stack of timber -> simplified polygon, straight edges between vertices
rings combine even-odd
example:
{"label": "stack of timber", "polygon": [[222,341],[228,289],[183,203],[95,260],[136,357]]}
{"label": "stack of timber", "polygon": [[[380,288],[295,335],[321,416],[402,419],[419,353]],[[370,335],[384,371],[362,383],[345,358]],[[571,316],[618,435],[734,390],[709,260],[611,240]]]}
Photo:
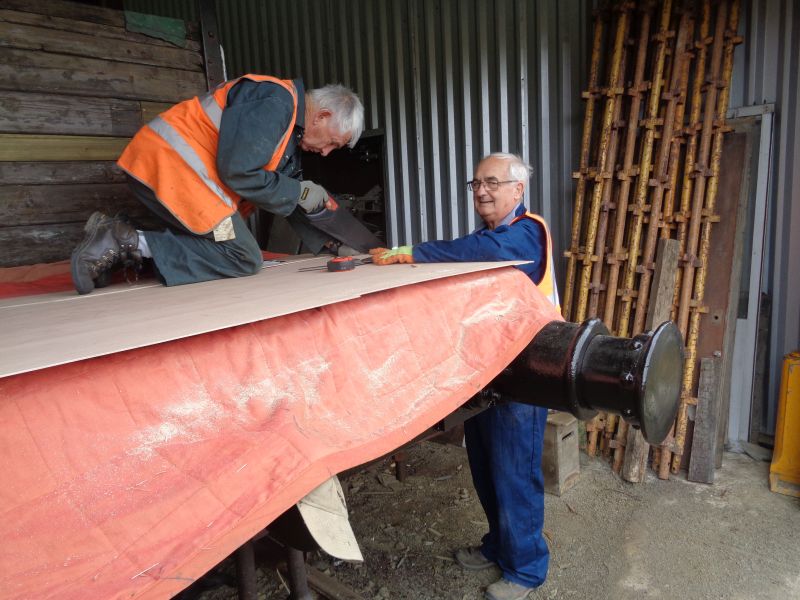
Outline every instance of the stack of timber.
{"label": "stack of timber", "polygon": [[[705,288],[708,269],[719,268],[712,251],[712,233],[720,219],[717,208],[724,134],[734,49],[738,42],[739,0],[654,0],[606,2],[595,14],[593,38],[579,168],[574,174],[576,182],[571,241],[568,252],[563,310],[565,319],[578,322],[593,316],[600,317],[616,336],[633,336],[670,318],[676,321],[686,342],[686,359],[681,406],[670,436],[654,453],[653,469],[664,479],[684,466],[689,406],[696,405],[699,364],[697,350],[702,316],[706,313]],[[648,450],[640,434],[613,415],[601,414],[587,426],[587,453],[605,455],[628,481],[641,481]]]}
{"label": "stack of timber", "polygon": [[113,214],[121,210],[136,218],[144,212],[128,191],[123,173],[113,164],[133,134],[145,123],[174,103],[206,90],[206,77],[197,28],[189,28],[183,47],[152,37],[127,31],[123,11],[55,0],[0,0],[0,213],[0,268],[66,259],[82,236],[82,226],[93,211],[100,210]]}

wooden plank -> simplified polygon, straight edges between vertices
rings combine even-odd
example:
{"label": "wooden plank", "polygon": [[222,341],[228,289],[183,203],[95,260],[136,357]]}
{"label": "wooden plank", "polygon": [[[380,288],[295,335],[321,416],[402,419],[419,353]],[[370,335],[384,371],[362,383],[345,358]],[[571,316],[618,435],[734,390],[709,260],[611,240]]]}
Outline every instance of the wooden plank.
{"label": "wooden plank", "polygon": [[[344,301],[383,290],[470,273],[501,269],[493,277],[504,290],[496,301],[513,303],[509,298],[519,298],[519,290],[507,287],[522,278],[509,279],[510,267],[523,261],[456,263],[432,263],[388,269],[368,264],[358,267],[358,276],[354,278],[331,277],[323,271],[327,258],[305,256],[265,269],[253,276],[202,282],[190,285],[164,286],[153,280],[135,285],[113,285],[80,297],[73,290],[26,297],[0,300],[0,348],[15,348],[14,352],[0,360],[0,377],[81,360],[277,317]],[[540,296],[531,296],[535,313],[530,316],[530,326],[558,317],[557,311]],[[309,272],[298,270],[306,267],[323,269]],[[532,305],[527,305],[523,310],[530,312]]]}
{"label": "wooden plank", "polygon": [[121,183],[127,181],[124,172],[112,161],[65,161],[63,162],[0,162],[0,182],[7,185],[106,183]]}
{"label": "wooden plank", "polygon": [[174,103],[204,92],[206,88],[204,73],[125,63],[111,62],[104,60],[26,50],[14,50],[0,46],[0,89],[19,91],[69,94],[96,97],[111,97]]}
{"label": "wooden plank", "polygon": [[[112,26],[121,28],[125,28],[125,19],[123,11],[75,2],[70,2],[62,0],[0,0],[0,8],[43,15]],[[187,37],[195,40],[199,39],[199,25],[195,22],[187,22]]]}
{"label": "wooden plank", "polygon": [[82,239],[84,234],[83,227],[86,221],[78,223],[62,223],[44,228],[40,226],[6,227],[0,227],[0,267],[8,267],[53,262],[63,260],[69,257],[72,251]]}
{"label": "wooden plank", "polygon": [[124,27],[124,13],[118,10],[74,2],[45,0],[0,0],[0,8],[34,13],[99,24],[109,25],[119,27]]}
{"label": "wooden plank", "polygon": [[363,596],[333,578],[326,575],[317,569],[309,565],[306,565],[309,586],[330,600],[363,600]]}
{"label": "wooden plank", "polygon": [[148,212],[135,198],[126,183],[101,183],[99,184],[0,186],[0,222],[5,226],[47,225],[65,222],[84,221],[97,209],[112,214],[122,210],[134,217]]}
{"label": "wooden plank", "polygon": [[50,53],[92,57],[107,60],[166,67],[194,71],[203,71],[202,57],[199,53],[174,47],[155,46],[143,43],[97,37],[86,34],[0,21],[0,46],[43,51]]}
{"label": "wooden plank", "polygon": [[721,357],[706,358],[700,360],[700,372],[698,386],[698,401],[695,415],[692,448],[687,479],[694,482],[713,483],[714,479],[716,438],[719,390],[720,386]]}
{"label": "wooden plank", "polygon": [[[697,358],[721,355],[720,385],[722,390],[718,405],[719,414],[717,420],[719,430],[717,444],[721,465],[721,453],[727,433],[733,350],[741,274],[742,230],[746,218],[747,190],[743,190],[743,179],[747,171],[749,151],[747,133],[734,131],[724,136],[716,205],[716,212],[721,218],[713,227],[710,242],[704,300],[708,312],[700,314],[700,325],[696,348]],[[690,421],[687,430],[686,442],[680,468],[688,468],[693,438]],[[695,378],[700,370],[695,368]]]}
{"label": "wooden plank", "polygon": [[144,102],[144,101],[140,103],[141,105],[141,118],[142,124],[146,124],[161,113],[164,112],[174,105],[171,103]]}
{"label": "wooden plank", "polygon": [[651,285],[652,289],[650,295],[651,301],[649,305],[645,325],[645,330],[651,330],[670,319],[678,265],[679,244],[678,240],[661,238],[658,243],[656,267]]}
{"label": "wooden plank", "polygon": [[[644,329],[651,330],[670,318],[678,265],[679,241],[672,239],[665,239],[661,238],[658,244],[656,256],[656,266],[651,286],[650,301]],[[640,430],[629,427],[627,434],[624,463],[621,473],[624,480],[637,483],[644,481],[649,447]]]}
{"label": "wooden plank", "polygon": [[[142,34],[128,31],[123,27],[95,23],[49,15],[45,15],[15,10],[8,10],[0,8],[0,21],[80,33],[101,37],[147,44],[165,47],[173,48],[177,46],[168,41]],[[199,53],[201,48],[199,43],[190,39],[186,39],[182,48]]]}
{"label": "wooden plank", "polygon": [[0,161],[19,161],[30,162],[35,161],[116,160],[131,138],[79,136],[59,136],[8,134],[0,134]]}
{"label": "wooden plank", "polygon": [[122,100],[114,98],[97,98],[21,92],[5,92],[0,99],[0,132],[7,133],[88,135],[111,136],[133,136],[141,126],[143,109],[140,103],[132,100]]}

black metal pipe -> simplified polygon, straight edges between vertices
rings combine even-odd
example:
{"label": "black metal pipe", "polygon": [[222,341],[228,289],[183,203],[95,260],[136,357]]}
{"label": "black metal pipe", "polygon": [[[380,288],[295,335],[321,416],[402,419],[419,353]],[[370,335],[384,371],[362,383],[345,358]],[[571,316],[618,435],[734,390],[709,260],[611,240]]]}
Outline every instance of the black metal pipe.
{"label": "black metal pipe", "polygon": [[653,331],[630,338],[612,337],[603,323],[595,317],[580,324],[560,321],[554,321],[545,326],[518,357],[487,387],[488,393],[499,398],[537,405],[568,412],[583,420],[591,419],[600,410],[622,415],[630,424],[641,429],[646,440],[652,444],[660,444],[666,436],[678,410],[684,366],[683,340],[674,322],[665,322]]}
{"label": "black metal pipe", "polygon": [[305,562],[305,555],[303,551],[290,547],[286,547],[287,559],[287,570],[289,581],[289,586],[291,591],[290,600],[312,600],[312,596],[309,588],[308,579]]}
{"label": "black metal pipe", "polygon": [[238,595],[240,600],[256,600],[257,596],[257,584],[254,548],[252,540],[242,545],[235,553],[235,558],[238,588]]}

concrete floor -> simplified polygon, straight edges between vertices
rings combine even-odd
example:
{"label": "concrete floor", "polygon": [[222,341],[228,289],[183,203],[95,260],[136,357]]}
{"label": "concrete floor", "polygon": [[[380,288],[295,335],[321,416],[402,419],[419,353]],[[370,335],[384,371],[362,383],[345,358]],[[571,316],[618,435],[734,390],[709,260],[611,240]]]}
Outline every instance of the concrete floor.
{"label": "concrete floor", "polygon": [[[684,473],[662,482],[650,472],[644,484],[628,484],[613,473],[604,459],[590,458],[582,452],[580,481],[561,497],[546,495],[545,533],[551,548],[550,570],[545,584],[530,594],[532,600],[578,599],[615,600],[663,599],[668,600],[800,600],[800,499],[770,493],[767,482],[769,464],[744,454],[726,453],[714,485],[687,483]],[[410,448],[407,461],[409,475],[403,483],[395,481],[389,459],[375,464],[344,480],[352,525],[365,558],[365,563],[346,563],[320,552],[309,555],[309,564],[352,589],[364,600],[482,600],[485,587],[500,576],[495,568],[477,573],[464,571],[451,560],[454,549],[478,542],[486,527],[485,518],[473,490],[464,448],[425,442]],[[284,600],[288,593],[273,567],[263,565],[258,571],[258,600]],[[225,587],[193,597],[205,600],[232,600],[238,597],[234,588]]]}
{"label": "concrete floor", "polygon": [[687,482],[683,474],[662,482],[651,473],[644,485],[627,484],[613,474],[604,462],[581,454],[582,470],[580,483],[561,497],[546,497],[546,528],[553,533],[552,560],[548,581],[532,598],[613,598],[619,600],[653,598],[757,600],[800,599],[800,500],[769,492],[767,480],[769,465],[742,454],[725,453],[723,468],[717,471],[714,486]]}

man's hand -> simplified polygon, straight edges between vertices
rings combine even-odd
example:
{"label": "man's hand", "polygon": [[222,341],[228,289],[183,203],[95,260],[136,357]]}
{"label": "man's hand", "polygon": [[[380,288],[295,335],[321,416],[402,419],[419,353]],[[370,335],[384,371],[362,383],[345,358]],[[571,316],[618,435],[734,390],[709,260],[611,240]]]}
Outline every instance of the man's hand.
{"label": "man's hand", "polygon": [[380,265],[386,265],[400,263],[410,264],[414,263],[412,246],[401,246],[390,249],[382,248],[375,248],[368,251],[373,257],[373,264]]}
{"label": "man's hand", "polygon": [[329,196],[328,192],[321,186],[311,181],[300,181],[300,187],[301,191],[298,200],[298,205],[307,213],[314,213],[322,209]]}

